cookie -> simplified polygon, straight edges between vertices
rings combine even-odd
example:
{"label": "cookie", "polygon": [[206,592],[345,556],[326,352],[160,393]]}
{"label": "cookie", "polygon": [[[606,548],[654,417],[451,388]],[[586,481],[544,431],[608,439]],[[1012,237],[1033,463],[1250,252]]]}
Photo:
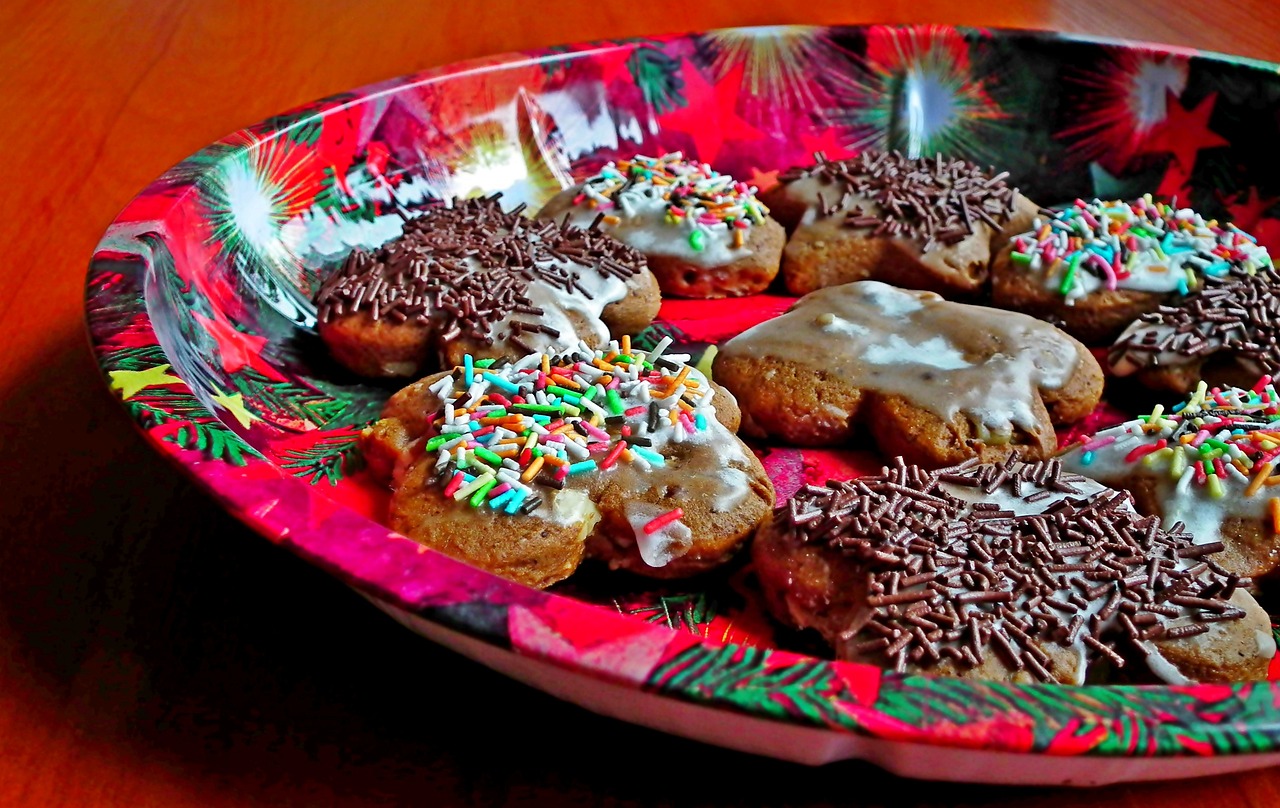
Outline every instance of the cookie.
{"label": "cookie", "polygon": [[1025,463],[1013,457],[1001,464],[967,463],[933,473],[899,460],[878,475],[802,488],[787,504],[776,509],[753,543],[752,561],[770,613],[786,626],[816,632],[831,648],[835,658],[874,664],[906,673],[927,673],[993,681],[1081,684],[1121,668],[1131,678],[1148,678],[1175,684],[1263,680],[1275,648],[1268,617],[1239,581],[1212,568],[1213,553],[1193,544],[1185,534],[1160,530],[1157,518],[1139,516],[1126,494],[1064,471],[1056,460]]}
{"label": "cookie", "polygon": [[1014,237],[992,262],[991,292],[993,305],[1028,313],[1058,323],[1069,333],[1091,345],[1110,343],[1137,318],[1200,287],[1205,277],[1249,276],[1273,265],[1268,253],[1252,237],[1229,224],[1222,225],[1193,211],[1155,202],[1149,194],[1131,204],[1121,201],[1079,200],[1059,211],[1043,211],[1028,230]]}
{"label": "cookie", "polygon": [[640,254],[594,229],[534,221],[522,215],[522,208],[503,212],[497,195],[482,199],[456,200],[451,207],[436,207],[405,223],[403,235],[373,251],[356,250],[322,285],[316,296],[319,335],[337,362],[363,377],[418,377],[439,367],[460,364],[464,355],[513,358],[537,351],[564,352],[584,342],[593,347],[603,345],[611,336],[638,332],[651,322],[661,304],[659,288]]}
{"label": "cookie", "polygon": [[557,194],[537,213],[539,218],[570,222],[585,228],[599,221],[598,228],[643,253],[664,294],[690,298],[722,298],[756,294],[766,289],[777,275],[786,234],[756,197],[756,189],[703,163],[684,160],[680,151],[655,158],[641,156],[607,164],[599,173]]}
{"label": "cookie", "polygon": [[1159,517],[1169,530],[1181,524],[1199,546],[1222,549],[1215,557],[1219,566],[1235,575],[1254,579],[1274,574],[1280,565],[1280,487],[1280,475],[1271,473],[1280,463],[1280,397],[1267,377],[1251,389],[1232,388],[1211,390],[1202,382],[1184,403],[1167,412],[1158,404],[1153,412],[1082,439],[1061,456],[1066,468],[1133,493],[1139,511]]}
{"label": "cookie", "polygon": [[973,295],[982,289],[987,279],[993,241],[999,242],[1005,229],[1021,230],[1030,222],[1037,208],[1005,182],[1006,173],[992,174],[969,162],[936,157],[913,159],[896,152],[865,152],[850,160],[831,161],[818,154],[815,166],[792,168],[782,175],[777,186],[760,195],[790,234],[782,259],[782,272],[787,288],[796,296],[838,284],[864,280],[880,280],[902,287],[929,290],[948,296]]}
{"label": "cookie", "polygon": [[1098,362],[1082,344],[1050,325],[1025,315],[947,301],[934,293],[899,289],[876,281],[864,281],[820,290],[803,297],[781,316],[757,325],[722,345],[714,360],[714,377],[735,395],[743,412],[743,434],[796,444],[822,446],[850,441],[865,429],[885,456],[903,455],[911,462],[937,468],[975,456],[989,462],[1019,451],[1032,460],[1052,456],[1058,447],[1054,425],[1075,422],[1096,408],[1104,382]]}
{"label": "cookie", "polygon": [[1107,351],[1111,374],[1119,377],[1132,377],[1149,388],[1181,394],[1203,380],[1211,386],[1249,386],[1261,376],[1280,374],[1280,296],[1280,273],[1268,265],[1252,275],[1206,278],[1199,289],[1134,321]]}
{"label": "cookie", "polygon": [[586,557],[654,579],[688,577],[727,563],[742,547],[773,506],[773,488],[758,459],[735,434],[739,414],[731,396],[677,356],[663,357],[669,338],[649,352],[634,350],[626,339],[601,350],[580,349],[563,355],[529,354],[514,362],[464,359],[463,365],[411,384],[390,399],[380,420],[362,434],[362,449],[372,471],[390,482],[389,527],[425,545],[530,586],[544,588],[569,576]]}

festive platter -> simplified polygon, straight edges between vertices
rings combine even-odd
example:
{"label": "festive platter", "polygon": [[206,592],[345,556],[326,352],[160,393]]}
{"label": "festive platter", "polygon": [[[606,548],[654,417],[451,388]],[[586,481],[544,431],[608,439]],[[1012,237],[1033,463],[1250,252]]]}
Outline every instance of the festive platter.
{"label": "festive platter", "polygon": [[[411,630],[530,685],[606,715],[729,748],[811,764],[858,757],[905,776],[973,782],[1082,785],[1234,772],[1280,762],[1280,689],[1267,581],[1277,553],[1233,542],[1229,519],[1254,519],[1280,533],[1280,499],[1269,497],[1280,405],[1270,378],[1270,258],[1280,247],[1280,174],[1270,152],[1280,133],[1280,70],[1265,63],[1148,45],[1006,31],[870,26],[752,28],[575,45],[477,60],[365,87],[272,118],[204,148],[143,189],[103,235],[86,278],[86,321],[102,372],[150,444],[253,530],[333,574]],[[1174,488],[1211,504],[1162,525],[1140,496]],[[1255,372],[1246,383],[1196,385],[1224,345]],[[849,617],[808,575],[816,563],[860,593]],[[921,439],[959,408],[977,433],[959,444]],[[911,399],[921,380],[949,379],[927,403]],[[1138,501],[1084,480],[1105,473]],[[678,250],[653,247],[664,228],[681,233]],[[977,307],[989,273],[998,311]],[[1174,357],[1196,357],[1191,376],[1170,371]],[[409,331],[443,360],[401,343]],[[1024,281],[1042,268],[1051,278],[1043,289]],[[753,259],[773,249],[771,273]]]}

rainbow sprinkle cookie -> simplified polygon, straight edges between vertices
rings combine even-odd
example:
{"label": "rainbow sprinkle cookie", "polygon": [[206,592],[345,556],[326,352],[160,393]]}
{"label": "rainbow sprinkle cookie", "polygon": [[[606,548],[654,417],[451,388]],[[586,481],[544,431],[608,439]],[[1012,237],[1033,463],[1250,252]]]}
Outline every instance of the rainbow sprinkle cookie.
{"label": "rainbow sprinkle cookie", "polygon": [[1045,285],[1070,302],[1101,289],[1187,294],[1201,286],[1201,278],[1220,278],[1230,274],[1251,275],[1273,264],[1267,252],[1253,237],[1233,226],[1206,219],[1193,210],[1157,202],[1148,194],[1131,204],[1122,201],[1078,200],[1061,211],[1042,211],[1044,218],[1035,219],[1031,230],[1014,237],[1010,259],[1015,266],[1043,274]]}
{"label": "rainbow sprinkle cookie", "polygon": [[362,434],[362,448],[373,476],[387,480],[392,490],[388,508],[388,527],[434,549],[534,587],[546,587],[571,575],[586,557],[648,577],[673,578],[698,574],[723,564],[743,546],[773,506],[774,491],[760,462],[735,434],[739,416],[736,406],[682,355],[668,355],[669,337],[647,351],[635,348],[626,337],[596,351],[585,345],[564,353],[533,353],[512,361],[465,358],[458,366],[405,387],[388,401],[383,418]]}
{"label": "rainbow sprinkle cookie", "polygon": [[[1166,528],[1182,523],[1198,543],[1228,550],[1219,563],[1234,574],[1256,576],[1272,571],[1280,560],[1275,543],[1280,524],[1280,474],[1274,473],[1280,465],[1280,398],[1270,376],[1265,376],[1252,388],[1211,388],[1202,381],[1190,398],[1167,411],[1159,404],[1150,413],[1102,431],[1070,448],[1062,457],[1064,467],[1100,481],[1136,490],[1140,509],[1161,514]],[[1232,539],[1238,531],[1230,523],[1235,520],[1259,526],[1247,534],[1249,543],[1264,539],[1266,546],[1244,546]],[[1145,500],[1138,488],[1148,492]]]}
{"label": "rainbow sprinkle cookie", "polygon": [[[600,351],[583,348],[569,355],[532,354],[514,363],[470,359],[430,387],[444,403],[430,418],[426,454],[435,456],[436,481],[447,498],[511,515],[535,513],[548,490],[561,490],[578,475],[605,472],[620,464],[646,471],[666,465],[665,445],[705,440],[713,424],[719,428],[712,405],[713,391],[707,379],[692,367],[662,355],[671,342],[667,337],[651,352],[635,350],[626,338]],[[661,514],[643,527],[648,534],[674,524],[682,515],[678,507]]]}
{"label": "rainbow sprinkle cookie", "polygon": [[585,180],[572,203],[600,214],[604,225],[616,226],[629,219],[650,219],[657,213],[665,226],[682,228],[689,248],[696,252],[707,251],[711,239],[721,239],[734,248],[741,248],[752,225],[762,224],[769,211],[756,197],[756,188],[712,169],[707,163],[684,160],[681,152],[673,152],[658,158],[642,156],[610,163],[597,174]]}
{"label": "rainbow sprinkle cookie", "polygon": [[[756,198],[756,188],[712,169],[707,163],[685,160],[679,151],[656,158],[642,156],[608,163],[600,172],[558,194],[538,213],[539,217],[586,227],[595,224],[610,235],[644,254],[652,264],[655,257],[665,257],[698,267],[723,266],[739,262],[761,249],[769,250],[770,245],[758,245],[753,239],[753,232],[770,222],[768,208]],[[776,275],[776,259],[765,256],[764,261],[771,261]]]}

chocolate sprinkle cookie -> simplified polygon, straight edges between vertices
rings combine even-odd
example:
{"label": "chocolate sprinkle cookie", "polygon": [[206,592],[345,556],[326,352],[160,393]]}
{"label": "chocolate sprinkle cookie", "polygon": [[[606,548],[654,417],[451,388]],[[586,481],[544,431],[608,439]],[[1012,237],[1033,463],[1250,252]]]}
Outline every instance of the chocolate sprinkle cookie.
{"label": "chocolate sprinkle cookie", "polygon": [[[910,669],[965,675],[970,670],[987,677],[1049,681],[1083,681],[1086,665],[1103,659],[1120,669],[1138,655],[1156,671],[1174,664],[1162,647],[1210,632],[1215,625],[1245,619],[1250,580],[1225,572],[1212,558],[1218,546],[1194,544],[1180,524],[1162,531],[1157,517],[1142,517],[1132,507],[1130,495],[1063,471],[1057,459],[1028,464],[1012,458],[1003,464],[967,463],[930,473],[899,460],[879,475],[803,488],[774,514],[774,523],[758,541],[755,556],[772,611],[784,621],[817,627],[842,658],[871,661],[901,672]],[[779,591],[813,585],[814,554],[824,560],[832,580],[843,574],[856,583],[842,613],[804,615],[799,605],[819,602],[813,591]]]}
{"label": "chocolate sprinkle cookie", "polygon": [[364,375],[408,376],[426,372],[430,351],[461,340],[476,348],[511,343],[513,354],[576,347],[580,339],[599,345],[609,334],[599,321],[606,307],[623,299],[631,292],[653,286],[654,301],[627,326],[645,326],[656,311],[656,290],[641,254],[597,230],[530,219],[522,215],[523,206],[504,212],[496,195],[434,208],[405,223],[402,236],[372,251],[356,249],[335,273],[324,282],[316,296],[320,334],[340,361]]}
{"label": "chocolate sprinkle cookie", "polygon": [[1203,287],[1171,304],[1166,304],[1134,321],[1109,349],[1109,361],[1116,376],[1136,375],[1150,385],[1182,392],[1204,376],[1205,363],[1226,364],[1223,368],[1209,371],[1207,380],[1213,385],[1232,385],[1238,378],[1230,373],[1236,369],[1241,380],[1280,373],[1280,272],[1269,266],[1251,275],[1231,275],[1220,278],[1206,278]]}
{"label": "chocolate sprinkle cookie", "polygon": [[[865,152],[849,160],[831,161],[819,152],[815,166],[790,169],[779,178],[782,183],[792,183],[802,178],[817,177],[835,187],[832,199],[820,198],[819,211],[823,217],[847,210],[843,225],[848,228],[870,230],[871,234],[909,238],[923,243],[925,253],[941,246],[954,244],[974,233],[975,222],[984,222],[998,232],[1012,217],[1016,190],[1005,182],[1008,172],[988,173],[975,164],[959,159],[948,159],[939,154],[932,158],[910,158],[895,152]],[[874,201],[880,210],[874,213],[850,201],[859,196]]]}
{"label": "chocolate sprinkle cookie", "polygon": [[991,256],[1009,234],[1026,228],[1038,207],[1006,182],[1007,172],[987,171],[972,163],[939,155],[912,159],[900,153],[870,151],[846,160],[830,160],[818,152],[815,165],[791,168],[782,175],[778,184],[759,195],[774,217],[791,233],[782,257],[781,272],[788,290],[796,295],[859,280],[879,280],[899,287],[932,291],[952,299],[978,296],[987,281]]}

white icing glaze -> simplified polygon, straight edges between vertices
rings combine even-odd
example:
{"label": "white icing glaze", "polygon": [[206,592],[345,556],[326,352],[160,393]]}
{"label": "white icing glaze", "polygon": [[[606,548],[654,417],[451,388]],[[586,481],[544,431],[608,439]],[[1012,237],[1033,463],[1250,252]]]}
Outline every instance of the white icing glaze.
{"label": "white icing glaze", "polygon": [[686,554],[692,547],[692,530],[680,520],[672,521],[653,533],[646,533],[644,527],[654,519],[671,510],[648,502],[630,501],[624,505],[624,513],[632,528],[638,550],[643,561],[651,567],[657,568],[665,566],[673,560]]}
{"label": "white icing glaze", "polygon": [[721,349],[727,355],[769,357],[838,375],[861,387],[899,395],[947,420],[961,413],[993,435],[1009,435],[1014,427],[1030,431],[1044,428],[1037,421],[1034,406],[1038,389],[1058,389],[1074,375],[1079,358],[1075,343],[1051,325],[1021,314],[949,302],[932,293],[902,290],[873,280],[819,290],[799,300],[786,314],[760,324],[727,342]]}
{"label": "white icing glaze", "polygon": [[[645,254],[677,257],[695,265],[711,267],[730,263],[750,253],[749,239],[740,247],[734,246],[732,233],[724,226],[710,227],[699,225],[687,217],[678,224],[671,224],[666,221],[667,202],[662,198],[658,188],[649,186],[632,188],[618,194],[619,206],[613,213],[621,219],[617,224],[601,223],[600,230]],[[590,207],[574,206],[569,211],[570,223],[586,229],[601,212]],[[688,237],[695,230],[702,231],[704,240],[702,250],[694,250]],[[562,213],[555,221],[563,219]],[[574,189],[581,191],[581,184]]]}
{"label": "white icing glaze", "polygon": [[532,514],[560,525],[581,525],[579,539],[585,538],[599,521],[602,516],[592,501],[584,492],[567,488],[552,493]]}

